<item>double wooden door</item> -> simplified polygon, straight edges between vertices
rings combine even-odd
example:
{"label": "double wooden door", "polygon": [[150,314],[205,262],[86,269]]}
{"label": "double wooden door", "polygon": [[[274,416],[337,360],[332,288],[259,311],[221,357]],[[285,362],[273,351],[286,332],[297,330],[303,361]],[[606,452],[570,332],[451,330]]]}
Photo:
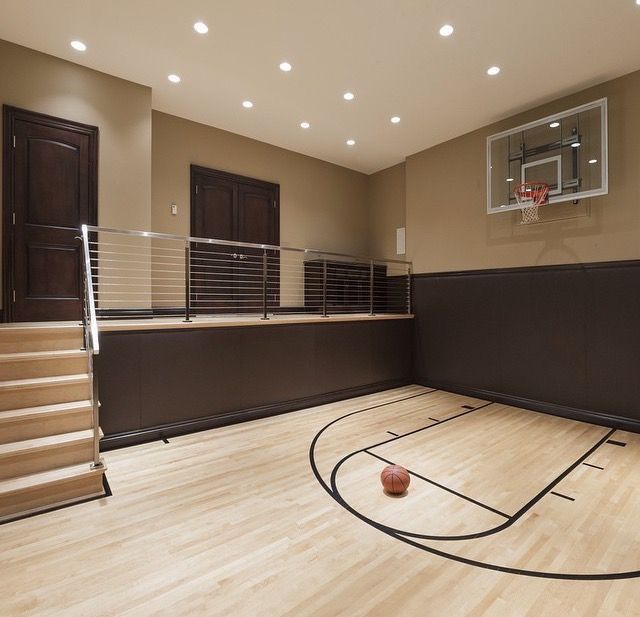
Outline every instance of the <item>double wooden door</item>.
{"label": "double wooden door", "polygon": [[4,211],[4,278],[6,320],[13,321],[75,320],[82,316],[83,280],[82,247],[78,237],[81,224],[97,224],[97,128],[6,106],[4,110],[5,176]]}
{"label": "double wooden door", "polygon": [[[271,245],[279,245],[279,185],[196,166],[191,167],[191,235],[198,238]],[[194,313],[232,313],[259,312],[263,305],[263,271],[265,250],[259,248],[245,247],[207,242],[195,242],[191,248],[191,305]],[[270,305],[277,301],[279,290],[279,267],[278,252],[267,249],[268,297]]]}

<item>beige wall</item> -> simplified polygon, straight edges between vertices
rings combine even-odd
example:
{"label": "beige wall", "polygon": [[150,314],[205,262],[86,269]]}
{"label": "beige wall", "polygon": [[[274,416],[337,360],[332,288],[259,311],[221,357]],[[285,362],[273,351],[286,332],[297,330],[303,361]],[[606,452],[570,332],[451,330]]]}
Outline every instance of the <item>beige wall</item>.
{"label": "beige wall", "polygon": [[369,250],[371,255],[391,259],[404,259],[404,256],[396,255],[396,229],[405,227],[405,198],[405,179],[406,167],[404,162],[371,175],[368,180],[368,218]]}
{"label": "beige wall", "polygon": [[[189,204],[190,198],[190,163],[251,177],[280,184],[281,245],[360,253],[368,250],[366,190],[367,186],[367,175],[235,134],[159,112],[153,111],[152,182],[152,225],[154,231],[188,235],[190,230]],[[169,205],[174,202],[178,205],[178,216],[171,215]]]}
{"label": "beige wall", "polygon": [[99,130],[99,224],[105,226],[148,228],[151,223],[151,89],[123,80],[44,54],[0,40],[0,103],[96,126]]}
{"label": "beige wall", "polygon": [[[635,72],[481,129],[408,157],[406,163],[406,196],[407,258],[413,260],[415,272],[443,271],[631,259],[640,259],[640,72]],[[609,195],[584,201],[576,208],[570,205],[549,206],[546,218],[570,217],[573,211],[587,215],[528,226],[518,225],[518,213],[510,212],[487,216],[486,211],[486,136],[606,96],[609,103]]]}

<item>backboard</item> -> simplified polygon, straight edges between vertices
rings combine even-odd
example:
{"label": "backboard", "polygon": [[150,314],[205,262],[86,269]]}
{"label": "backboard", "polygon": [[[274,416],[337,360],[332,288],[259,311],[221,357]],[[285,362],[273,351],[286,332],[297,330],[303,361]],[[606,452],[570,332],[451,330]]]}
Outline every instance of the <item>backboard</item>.
{"label": "backboard", "polygon": [[487,137],[487,214],[493,214],[520,208],[515,199],[513,191],[521,182],[546,182],[549,186],[549,204],[583,199],[608,193],[607,110],[607,99],[605,98]]}

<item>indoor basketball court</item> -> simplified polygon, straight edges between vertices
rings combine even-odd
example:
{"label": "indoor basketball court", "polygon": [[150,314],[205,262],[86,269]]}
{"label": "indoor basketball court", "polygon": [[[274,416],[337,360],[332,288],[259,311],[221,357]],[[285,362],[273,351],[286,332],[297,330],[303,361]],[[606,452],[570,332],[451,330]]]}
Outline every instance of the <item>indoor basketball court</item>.
{"label": "indoor basketball court", "polygon": [[0,617],[640,617],[640,0],[507,0],[418,2],[407,0],[98,1],[0,0],[0,66],[2,222],[0,236]]}

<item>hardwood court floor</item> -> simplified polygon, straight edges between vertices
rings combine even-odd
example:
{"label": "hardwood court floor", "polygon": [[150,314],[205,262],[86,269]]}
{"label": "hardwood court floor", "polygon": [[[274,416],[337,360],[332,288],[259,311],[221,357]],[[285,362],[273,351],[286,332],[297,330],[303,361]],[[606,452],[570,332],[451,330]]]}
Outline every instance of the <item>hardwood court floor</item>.
{"label": "hardwood court floor", "polygon": [[[558,580],[511,574],[455,561],[401,541],[353,515],[322,487],[333,484],[356,511],[406,531],[439,535],[474,533],[500,524],[584,454],[596,448],[552,489],[576,501],[545,493],[527,512],[504,531],[473,540],[419,540],[479,561],[502,560],[512,566],[602,572],[640,566],[638,521],[640,512],[640,436],[554,417],[412,386],[284,415],[107,453],[112,497],[0,526],[0,615],[76,617],[169,615],[298,616],[372,615],[391,616],[631,616],[640,614],[640,580]],[[413,477],[407,497],[393,499],[380,493],[377,476],[384,463],[377,456],[403,464],[432,483]],[[310,444],[327,424],[313,446],[317,478],[310,463]],[[352,456],[336,469],[339,460],[360,449]],[[624,447],[607,443],[607,439],[627,443]]]}

